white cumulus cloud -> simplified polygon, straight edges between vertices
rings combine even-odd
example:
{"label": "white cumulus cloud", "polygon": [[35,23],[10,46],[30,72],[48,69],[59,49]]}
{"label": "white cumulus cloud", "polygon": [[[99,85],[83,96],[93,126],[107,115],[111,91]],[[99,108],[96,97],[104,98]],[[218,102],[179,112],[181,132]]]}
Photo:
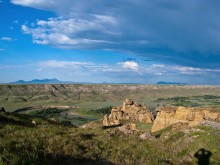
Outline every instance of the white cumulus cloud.
{"label": "white cumulus cloud", "polygon": [[[106,38],[99,37],[101,38],[97,38],[98,31],[104,33],[113,35],[111,34],[115,33],[113,32],[108,31],[104,25],[105,24],[114,24],[114,19],[110,17],[106,16],[99,16],[95,15],[93,16],[94,20],[90,21],[82,19],[73,19],[51,18],[46,21],[42,20],[38,20],[36,23],[36,27],[29,27],[26,25],[22,25],[22,31],[27,34],[31,34],[33,37],[33,42],[38,44],[42,44],[46,45],[47,44],[59,47],[68,48],[80,48],[85,46],[90,47],[97,44],[104,44],[112,42],[104,39]],[[86,31],[91,31],[94,33],[89,33]],[[87,32],[88,33],[86,37],[84,36]]]}
{"label": "white cumulus cloud", "polygon": [[1,37],[0,40],[8,41],[12,41],[13,39],[9,37]]}
{"label": "white cumulus cloud", "polygon": [[54,0],[11,0],[12,3],[19,5],[25,6],[29,6],[42,9],[43,8],[48,8],[54,4]]}
{"label": "white cumulus cloud", "polygon": [[137,71],[139,70],[139,66],[138,63],[137,63],[133,61],[125,61],[127,62],[123,62],[119,63],[123,68],[128,69],[132,71],[138,72]]}

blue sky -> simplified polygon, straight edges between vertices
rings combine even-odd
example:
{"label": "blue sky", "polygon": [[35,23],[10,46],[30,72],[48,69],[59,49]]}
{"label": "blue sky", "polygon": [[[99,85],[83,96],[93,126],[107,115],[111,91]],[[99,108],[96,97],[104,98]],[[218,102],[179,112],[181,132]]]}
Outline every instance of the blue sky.
{"label": "blue sky", "polygon": [[220,11],[220,0],[192,0],[188,1],[176,0],[113,0],[109,1],[97,0],[22,0],[0,0],[0,83],[4,83],[22,79],[25,80],[49,78],[56,78],[65,81],[88,82],[115,82],[144,83],[151,84],[159,81],[180,82],[192,84],[220,84],[220,23],[219,19]]}

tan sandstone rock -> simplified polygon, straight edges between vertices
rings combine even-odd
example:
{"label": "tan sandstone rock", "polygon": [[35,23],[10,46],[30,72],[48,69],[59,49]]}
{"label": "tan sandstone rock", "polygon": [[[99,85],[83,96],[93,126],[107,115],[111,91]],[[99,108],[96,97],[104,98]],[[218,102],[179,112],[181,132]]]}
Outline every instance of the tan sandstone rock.
{"label": "tan sandstone rock", "polygon": [[111,113],[110,115],[105,115],[103,121],[103,126],[111,126],[120,121],[121,119],[144,123],[153,123],[154,119],[154,117],[152,114],[146,107],[139,104],[135,103],[130,99],[125,99],[122,106],[119,106],[112,108]]}
{"label": "tan sandstone rock", "polygon": [[189,126],[187,122],[179,122],[172,125],[172,131],[186,130],[188,127]]}
{"label": "tan sandstone rock", "polygon": [[220,122],[220,112],[219,112],[216,119],[217,122]]}
{"label": "tan sandstone rock", "polygon": [[217,119],[218,115],[219,112],[215,110],[215,108],[208,107],[210,108],[205,107],[201,108],[202,107],[191,108],[193,107],[162,107],[158,109],[158,111],[157,116],[152,127],[151,131],[153,132],[158,131],[169,126],[173,125],[173,130],[177,130],[179,127],[179,129],[189,127],[189,128],[194,127],[198,125],[203,121],[208,120],[213,120],[213,121]]}
{"label": "tan sandstone rock", "polygon": [[107,113],[104,117],[103,122],[103,126],[107,127],[110,126],[115,126],[120,125],[120,121],[116,119],[115,120],[109,117],[111,115],[107,115]]}

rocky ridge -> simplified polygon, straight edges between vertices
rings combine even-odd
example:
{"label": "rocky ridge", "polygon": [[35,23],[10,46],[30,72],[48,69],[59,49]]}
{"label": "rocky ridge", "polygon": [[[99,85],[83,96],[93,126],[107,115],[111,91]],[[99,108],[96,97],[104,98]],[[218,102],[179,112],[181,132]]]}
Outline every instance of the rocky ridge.
{"label": "rocky ridge", "polygon": [[[117,126],[121,126],[121,120],[128,120],[132,122],[149,123],[153,123],[151,130],[152,133],[163,129],[171,126],[172,131],[185,130],[190,128],[194,128],[202,123],[213,122],[220,122],[220,107],[193,107],[171,106],[163,106],[156,109],[157,113],[156,120],[148,108],[142,105],[136,103],[130,99],[125,99],[122,106],[117,106],[112,108],[111,113],[104,116],[103,123],[103,127]],[[135,129],[127,129],[130,130],[137,130]],[[123,128],[125,127],[120,127]]]}
{"label": "rocky ridge", "polygon": [[220,115],[220,113],[219,108],[215,107],[168,107],[164,106],[157,109],[157,116],[152,127],[151,132],[155,132],[165,128],[169,126],[172,126],[172,130],[177,130],[191,128],[198,126],[201,123],[205,121],[219,121]]}

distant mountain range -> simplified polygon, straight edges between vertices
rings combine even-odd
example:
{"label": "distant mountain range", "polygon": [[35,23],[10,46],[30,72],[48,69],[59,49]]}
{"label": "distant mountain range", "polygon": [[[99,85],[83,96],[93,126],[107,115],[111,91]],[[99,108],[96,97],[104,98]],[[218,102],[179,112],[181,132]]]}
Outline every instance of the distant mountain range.
{"label": "distant mountain range", "polygon": [[137,83],[122,83],[106,82],[99,83],[87,82],[81,82],[65,81],[61,81],[55,78],[51,79],[34,79],[30,81],[19,80],[14,82],[10,82],[9,84],[139,84]]}
{"label": "distant mountain range", "polygon": [[161,84],[167,85],[165,84],[169,85],[167,84],[174,85],[187,85],[187,83],[174,82],[170,82],[160,81],[155,84],[163,85]]}
{"label": "distant mountain range", "polygon": [[53,78],[54,79],[34,79],[30,81],[19,80],[14,82],[10,82],[10,84],[70,84],[75,82],[67,81],[61,81],[57,79]]}
{"label": "distant mountain range", "polygon": [[[135,85],[136,84],[141,84],[139,83],[123,83],[107,82],[100,83],[86,82],[81,82],[65,81],[61,81],[55,78],[51,79],[34,79],[30,81],[19,80],[14,82],[10,82],[9,84],[131,84]],[[187,83],[172,82],[159,81],[159,82],[155,83],[159,85],[165,84],[163,85],[167,84],[168,86],[168,84],[173,85],[187,85]]]}

